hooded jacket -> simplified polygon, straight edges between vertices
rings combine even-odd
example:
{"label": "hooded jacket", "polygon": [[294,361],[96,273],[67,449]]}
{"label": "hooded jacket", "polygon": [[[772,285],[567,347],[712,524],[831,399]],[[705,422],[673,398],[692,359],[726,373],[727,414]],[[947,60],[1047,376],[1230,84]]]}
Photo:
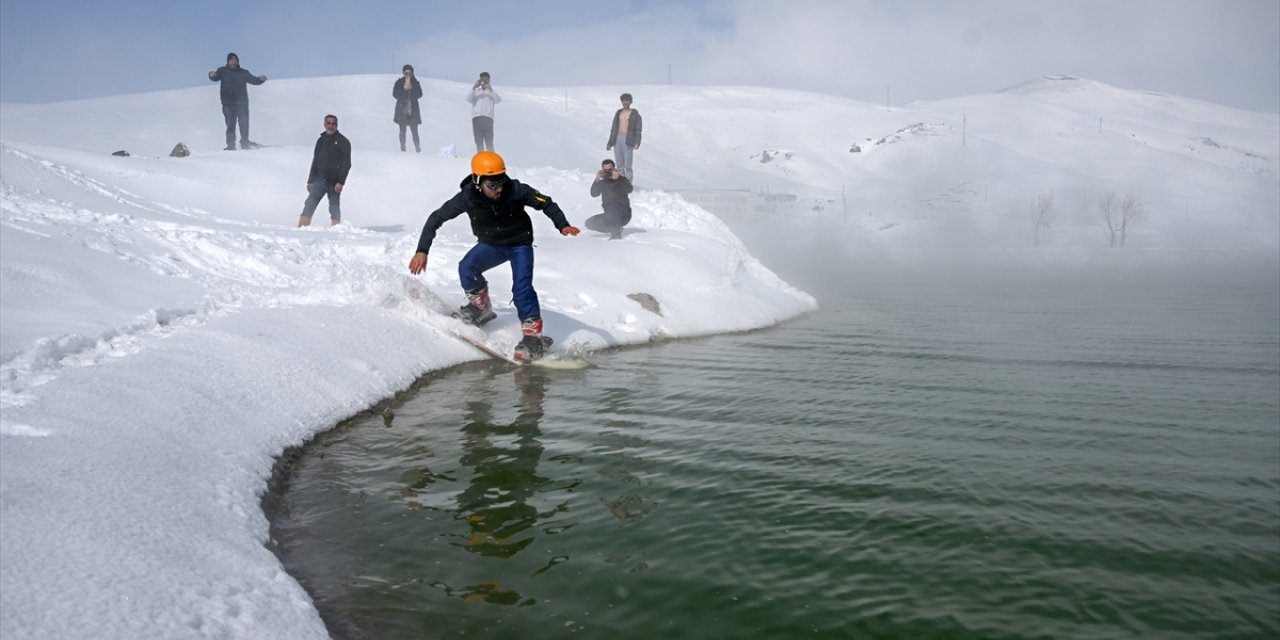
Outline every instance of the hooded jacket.
{"label": "hooded jacket", "polygon": [[544,213],[559,231],[570,226],[561,208],[549,198],[528,185],[509,178],[498,200],[491,200],[475,186],[473,173],[462,180],[459,192],[429,216],[423,228],[416,251],[420,253],[429,253],[437,231],[445,222],[466,213],[470,220],[472,232],[481,243],[503,246],[513,246],[533,243],[532,221],[524,207],[531,207]]}

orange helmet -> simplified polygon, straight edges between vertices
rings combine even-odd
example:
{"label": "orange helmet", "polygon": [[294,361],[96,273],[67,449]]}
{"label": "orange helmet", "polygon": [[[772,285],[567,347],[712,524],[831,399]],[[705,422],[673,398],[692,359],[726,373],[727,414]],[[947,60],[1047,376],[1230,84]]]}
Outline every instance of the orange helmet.
{"label": "orange helmet", "polygon": [[492,151],[482,151],[475,154],[471,161],[471,172],[478,178],[484,176],[491,176],[505,174],[505,165],[501,156]]}

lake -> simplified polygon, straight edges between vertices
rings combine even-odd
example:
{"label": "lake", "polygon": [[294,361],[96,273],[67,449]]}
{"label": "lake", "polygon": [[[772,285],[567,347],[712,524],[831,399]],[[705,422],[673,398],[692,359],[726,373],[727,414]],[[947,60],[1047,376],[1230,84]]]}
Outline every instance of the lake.
{"label": "lake", "polygon": [[431,375],[386,406],[351,420],[282,457],[264,505],[272,521],[272,547],[308,591],[336,638],[1271,638],[1280,635],[1280,277],[1269,267],[1212,268],[1116,263],[1083,268],[893,267],[827,256],[821,269],[779,273],[817,296],[822,309],[769,330],[598,352],[587,371],[552,371],[482,362]]}

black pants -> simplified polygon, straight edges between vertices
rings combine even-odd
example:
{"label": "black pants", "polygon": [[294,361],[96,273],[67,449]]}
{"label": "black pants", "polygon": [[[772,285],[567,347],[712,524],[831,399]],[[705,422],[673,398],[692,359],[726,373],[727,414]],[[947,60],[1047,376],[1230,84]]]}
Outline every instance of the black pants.
{"label": "black pants", "polygon": [[493,152],[494,148],[494,122],[493,118],[482,116],[473,117],[473,131],[477,152],[488,150]]}
{"label": "black pants", "polygon": [[242,146],[249,141],[249,109],[247,103],[233,105],[223,105],[223,112],[226,125],[226,148],[235,148],[235,133],[238,121],[239,126],[240,138]]}
{"label": "black pants", "polygon": [[611,206],[605,208],[604,212],[590,217],[584,221],[584,225],[590,230],[615,236],[620,235],[622,228],[631,220],[631,211],[629,207]]}
{"label": "black pants", "polygon": [[414,145],[416,151],[421,151],[418,127],[418,124],[399,124],[399,141],[402,152],[406,149],[406,129],[411,128]]}

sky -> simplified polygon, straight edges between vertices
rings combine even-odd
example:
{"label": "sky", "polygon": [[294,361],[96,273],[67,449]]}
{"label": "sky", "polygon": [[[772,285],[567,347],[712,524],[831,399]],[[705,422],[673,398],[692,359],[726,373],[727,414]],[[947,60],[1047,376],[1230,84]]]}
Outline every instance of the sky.
{"label": "sky", "polygon": [[359,4],[331,0],[252,2],[237,0],[203,3],[142,0],[120,3],[84,3],[77,0],[0,0],[0,101],[36,103],[198,86],[234,50],[246,69],[275,78],[397,72],[407,61],[423,76],[466,81],[486,69],[496,84],[538,87],[597,85],[745,85],[806,90],[876,103],[902,104],[992,92],[1041,75],[1075,75],[1122,87],[1191,97],[1254,111],[1280,113],[1280,3],[1273,0],[900,0],[617,0],[608,3],[579,0],[492,0],[479,6],[431,0],[374,0]]}

